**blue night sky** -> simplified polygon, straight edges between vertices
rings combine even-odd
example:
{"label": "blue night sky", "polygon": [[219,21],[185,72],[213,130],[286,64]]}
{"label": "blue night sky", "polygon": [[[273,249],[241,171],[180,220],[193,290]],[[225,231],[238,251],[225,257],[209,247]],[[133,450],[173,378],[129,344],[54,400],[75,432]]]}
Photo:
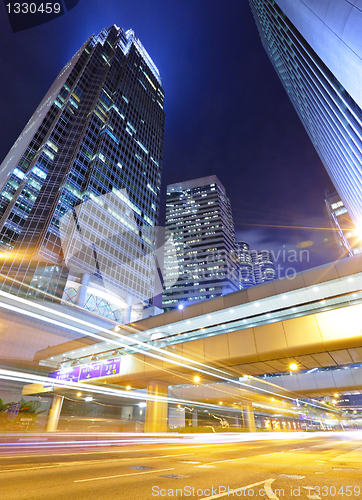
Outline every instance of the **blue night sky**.
{"label": "blue night sky", "polygon": [[[115,23],[125,29],[133,28],[160,71],[165,91],[166,128],[165,133],[161,207],[165,202],[166,184],[208,175],[216,174],[224,185],[232,205],[237,238],[250,243],[253,248],[274,250],[279,265],[300,270],[335,260],[339,257],[324,206],[324,188],[332,185],[277,76],[262,47],[247,0],[80,0],[75,8],[58,19],[37,27],[13,34],[8,21],[4,4],[0,6],[0,44],[1,83],[0,160],[1,162],[61,69],[90,35]],[[303,254],[302,262],[288,263],[288,258],[306,240],[313,242],[309,249],[309,259]],[[159,225],[163,225],[163,208]]]}

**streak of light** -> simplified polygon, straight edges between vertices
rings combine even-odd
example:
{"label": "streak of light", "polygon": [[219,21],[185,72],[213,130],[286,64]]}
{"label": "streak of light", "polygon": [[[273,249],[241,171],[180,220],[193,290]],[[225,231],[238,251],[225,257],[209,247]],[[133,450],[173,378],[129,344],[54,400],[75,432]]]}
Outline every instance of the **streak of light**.
{"label": "streak of light", "polygon": [[[251,389],[250,385],[230,378],[230,374],[224,371],[204,364],[171,352],[167,352],[154,346],[150,346],[139,340],[134,340],[135,343],[146,348],[150,348],[155,351],[161,353],[161,356],[157,354],[148,352],[133,346],[132,349],[137,352],[163,361],[166,360],[170,361],[165,355],[182,360],[182,361],[171,360],[174,364],[191,370],[195,370],[195,365],[203,367],[198,370],[206,375],[239,385],[245,387],[249,390]],[[124,347],[130,347],[119,340],[125,340],[129,341],[128,337],[116,332],[99,327],[97,329],[109,335],[115,336],[117,340],[110,339],[94,333],[43,316],[5,303],[0,303],[0,307],[44,321],[97,339],[104,342],[110,342],[116,345]],[[0,291],[0,296],[10,299],[54,315],[65,318],[88,327],[95,328],[92,323],[79,319],[59,311],[55,311],[47,307],[10,294],[6,292]],[[292,401],[296,398],[284,396],[259,387],[254,387],[254,391],[260,391],[264,393],[276,395]],[[206,370],[212,370],[223,375],[216,374]],[[191,365],[185,363],[192,363]]]}
{"label": "streak of light", "polygon": [[331,231],[335,231],[335,229],[326,227],[305,226],[284,225],[270,224],[265,224],[249,223],[238,221],[238,224],[243,225],[249,226],[270,227],[280,228],[287,229],[299,229],[316,230],[321,231],[319,230]]}

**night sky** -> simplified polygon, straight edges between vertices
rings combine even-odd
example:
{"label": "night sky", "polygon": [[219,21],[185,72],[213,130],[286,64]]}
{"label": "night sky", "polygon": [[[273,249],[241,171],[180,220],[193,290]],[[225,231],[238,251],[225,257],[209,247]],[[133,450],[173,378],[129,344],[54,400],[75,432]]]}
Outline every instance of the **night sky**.
{"label": "night sky", "polygon": [[[338,252],[324,207],[324,189],[333,187],[261,44],[247,0],[81,0],[75,8],[58,19],[37,27],[13,34],[2,2],[0,9],[1,70],[0,133],[0,162],[4,158],[61,69],[90,35],[99,33],[103,28],[115,24],[126,29],[133,28],[160,71],[165,91],[166,128],[165,133],[161,208],[165,202],[166,184],[216,174],[224,185],[232,205],[237,238],[248,242],[253,248],[273,250],[279,265],[284,268],[292,266],[299,270],[337,260]],[[302,262],[288,262],[288,257],[293,260],[300,244],[309,240],[309,263],[304,252]],[[162,207],[160,225],[164,224]],[[283,262],[283,249],[287,262]]]}

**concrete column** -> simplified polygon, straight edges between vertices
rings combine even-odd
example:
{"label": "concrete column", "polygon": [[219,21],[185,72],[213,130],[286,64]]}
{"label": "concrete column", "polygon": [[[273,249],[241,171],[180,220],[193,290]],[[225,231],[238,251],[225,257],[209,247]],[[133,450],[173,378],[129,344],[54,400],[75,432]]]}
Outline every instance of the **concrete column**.
{"label": "concrete column", "polygon": [[244,422],[245,428],[246,428],[251,432],[255,432],[256,430],[254,415],[254,413],[252,403],[247,402],[243,402],[243,410]]}
{"label": "concrete column", "polygon": [[131,296],[127,296],[125,301],[127,305],[126,306],[123,310],[123,324],[128,324],[132,321],[131,320],[132,302],[133,300]]}
{"label": "concrete column", "polygon": [[192,412],[192,427],[197,427],[198,425],[198,420],[197,411],[195,408]]}
{"label": "concrete column", "polygon": [[185,427],[185,409],[183,408],[170,408],[169,411],[169,415],[168,426],[171,427],[181,427],[179,428]]}
{"label": "concrete column", "polygon": [[[168,402],[166,401],[156,399],[154,400],[148,400],[146,410],[144,432],[167,432],[168,426]],[[147,389],[147,395],[159,396],[164,397],[168,397],[168,384],[160,381],[149,381]]]}
{"label": "concrete column", "polygon": [[126,406],[121,408],[121,418],[127,420],[133,420],[134,407],[132,406]]}
{"label": "concrete column", "polygon": [[58,395],[54,395],[52,401],[51,407],[50,408],[47,422],[46,427],[46,432],[56,432],[63,402],[64,398],[64,397]]}
{"label": "concrete column", "polygon": [[86,294],[87,292],[87,288],[89,284],[90,279],[90,275],[87,273],[83,273],[81,276],[81,282],[79,287],[77,293],[75,300],[75,304],[81,307],[84,307]]}

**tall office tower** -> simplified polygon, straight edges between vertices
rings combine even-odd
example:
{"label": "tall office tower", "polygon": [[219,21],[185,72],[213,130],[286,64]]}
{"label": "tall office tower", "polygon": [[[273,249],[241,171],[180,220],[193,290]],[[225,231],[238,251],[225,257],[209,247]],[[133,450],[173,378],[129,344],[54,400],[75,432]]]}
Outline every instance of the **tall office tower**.
{"label": "tall office tower", "polygon": [[328,173],[351,217],[356,227],[360,230],[362,225],[362,88],[360,83],[362,78],[362,46],[361,42],[362,12],[357,3],[344,0],[249,0],[263,45]]}
{"label": "tall office tower", "polygon": [[230,202],[226,195],[225,189],[216,176],[210,176],[173,184],[167,186],[165,260],[164,264],[165,286],[163,296],[163,310],[169,310],[187,305],[194,302],[219,296],[239,289],[235,235],[233,220]]}
{"label": "tall office tower", "polygon": [[256,285],[255,277],[254,273],[252,256],[249,245],[245,242],[236,242],[237,253],[238,257],[239,284],[239,289],[248,288]]}
{"label": "tall office tower", "polygon": [[113,25],[96,36],[91,36],[62,70],[0,167],[0,245],[9,254],[2,266],[3,288],[28,297],[69,300],[119,320],[123,310],[127,317],[133,304],[146,304],[153,293],[154,279],[155,226],[158,220],[164,128],[163,91],[159,71],[132,30],[126,31]]}
{"label": "tall office tower", "polygon": [[329,192],[329,190],[325,190],[325,203],[332,228],[334,237],[341,257],[349,257],[362,252],[362,247],[360,238],[345,206],[343,202],[340,198],[337,192]]}
{"label": "tall office tower", "polygon": [[274,261],[272,253],[266,250],[259,251],[250,249],[249,245],[245,242],[236,242],[237,249],[239,278],[239,289],[247,288],[273,280],[277,278]]}

